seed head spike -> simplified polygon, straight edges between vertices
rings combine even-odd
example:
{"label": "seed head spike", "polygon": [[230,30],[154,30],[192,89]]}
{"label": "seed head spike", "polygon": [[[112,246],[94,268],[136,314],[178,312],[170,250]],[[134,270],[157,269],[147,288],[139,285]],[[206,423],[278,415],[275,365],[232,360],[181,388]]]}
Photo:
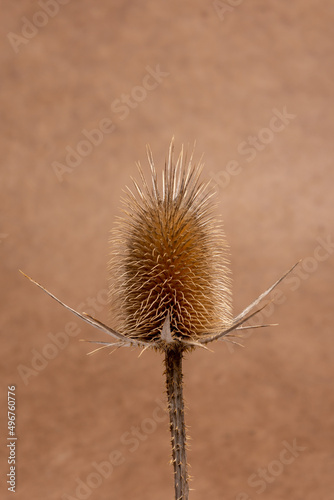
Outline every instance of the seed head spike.
{"label": "seed head spike", "polygon": [[[178,159],[174,162],[174,146],[172,141],[162,177],[162,192],[160,192],[152,155],[148,147],[148,158],[151,169],[152,188],[148,190],[148,185],[141,170],[143,189],[135,182],[136,194],[131,193],[124,201],[123,214],[111,234],[110,287],[111,310],[116,322],[117,331],[130,338],[148,342],[160,343],[164,350],[166,343],[162,337],[167,311],[171,335],[174,341],[196,341],[232,326],[230,275],[227,258],[228,250],[220,219],[213,217],[212,188],[200,180],[202,165],[193,163],[192,154],[188,162],[182,149]],[[185,348],[191,344],[184,343]]]}

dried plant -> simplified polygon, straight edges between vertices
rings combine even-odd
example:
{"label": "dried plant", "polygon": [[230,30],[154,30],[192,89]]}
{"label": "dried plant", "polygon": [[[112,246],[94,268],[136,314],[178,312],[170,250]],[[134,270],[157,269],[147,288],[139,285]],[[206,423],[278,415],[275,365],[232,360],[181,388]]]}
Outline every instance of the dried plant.
{"label": "dried plant", "polygon": [[151,348],[164,353],[166,382],[171,433],[174,474],[175,496],[177,500],[187,500],[189,493],[189,480],[187,468],[182,371],[182,361],[184,353],[198,347],[205,348],[208,343],[218,339],[234,342],[235,337],[241,330],[269,325],[243,325],[261,310],[258,306],[295,266],[286,273],[241,313],[233,319],[231,303],[230,276],[227,258],[227,246],[220,220],[214,215],[213,190],[208,183],[203,183],[200,179],[202,164],[195,164],[191,155],[188,161],[181,151],[177,161],[173,161],[173,145],[172,141],[162,178],[162,192],[159,188],[152,153],[148,147],[148,158],[151,170],[152,188],[147,184],[139,164],[142,188],[134,180],[135,194],[129,189],[123,202],[124,206],[123,214],[111,234],[110,289],[110,302],[115,324],[113,329],[89,315],[78,312],[66,305],[34,280],[28,278],[66,308],[91,325],[113,337],[113,342],[97,342],[102,347],[138,346],[144,349]]}

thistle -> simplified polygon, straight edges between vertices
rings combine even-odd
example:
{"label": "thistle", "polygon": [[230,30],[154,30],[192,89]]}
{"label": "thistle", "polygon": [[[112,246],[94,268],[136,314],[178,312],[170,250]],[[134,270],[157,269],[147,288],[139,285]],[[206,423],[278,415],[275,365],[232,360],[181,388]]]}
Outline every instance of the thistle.
{"label": "thistle", "polygon": [[146,180],[138,163],[142,186],[134,181],[135,192],[128,189],[123,202],[123,213],[111,234],[111,259],[109,264],[111,313],[115,324],[111,328],[89,315],[78,312],[66,305],[34,280],[28,278],[66,308],[91,325],[113,337],[113,342],[97,341],[101,348],[131,345],[144,349],[151,348],[164,353],[166,384],[170,422],[175,493],[175,500],[187,500],[189,495],[189,480],[187,467],[182,372],[182,360],[185,353],[219,339],[233,342],[241,330],[269,325],[243,325],[264,307],[257,308],[260,302],[276,287],[295,266],[286,273],[242,312],[237,317],[232,317],[230,278],[228,262],[228,249],[221,222],[214,214],[215,205],[212,200],[214,191],[209,184],[201,181],[202,164],[194,164],[192,154],[188,160],[182,150],[176,162],[174,162],[172,141],[162,177],[162,189],[159,185],[151,150],[147,149],[151,175],[151,187]]}

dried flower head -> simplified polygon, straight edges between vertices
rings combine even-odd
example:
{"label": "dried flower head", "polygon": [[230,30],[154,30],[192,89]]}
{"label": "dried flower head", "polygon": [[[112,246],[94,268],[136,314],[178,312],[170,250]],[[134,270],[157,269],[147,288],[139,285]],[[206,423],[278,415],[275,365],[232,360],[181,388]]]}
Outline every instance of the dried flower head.
{"label": "dried flower head", "polygon": [[230,282],[227,258],[227,246],[221,223],[215,216],[212,198],[214,191],[208,184],[200,181],[202,166],[185,157],[182,151],[174,163],[172,142],[162,178],[162,193],[159,188],[151,151],[148,147],[148,156],[151,173],[152,188],[147,184],[139,164],[138,165],[142,180],[142,188],[135,181],[136,194],[128,189],[124,204],[123,217],[119,218],[116,228],[111,232],[110,299],[113,316],[116,320],[116,328],[120,333],[133,339],[156,343],[161,337],[161,333],[168,313],[171,337],[175,340],[197,340],[225,329],[232,324]]}
{"label": "dried flower head", "polygon": [[148,157],[151,170],[152,188],[148,186],[138,164],[143,185],[141,189],[135,181],[136,195],[129,190],[125,201],[124,214],[111,234],[110,289],[111,304],[117,330],[86,314],[78,312],[65,304],[39,284],[28,277],[34,283],[67,309],[91,325],[113,337],[113,342],[96,342],[103,347],[132,345],[144,348],[152,347],[164,351],[166,384],[170,424],[175,494],[176,500],[188,500],[189,491],[186,449],[186,429],[185,425],[182,377],[182,360],[184,351],[220,339],[233,341],[234,331],[268,325],[241,326],[262,309],[253,309],[294,269],[295,265],[237,316],[232,319],[231,306],[230,281],[227,258],[227,247],[221,223],[215,216],[212,200],[213,190],[199,179],[202,166],[184,158],[182,149],[178,159],[174,164],[172,141],[162,180],[162,193],[159,189],[151,152],[148,148]]}
{"label": "dried flower head", "polygon": [[111,310],[116,329],[85,313],[81,313],[68,306],[29,276],[24,275],[64,307],[91,325],[111,336],[114,342],[93,341],[103,347],[128,345],[165,350],[172,348],[184,350],[194,347],[203,347],[210,342],[220,339],[232,342],[240,330],[262,327],[267,325],[243,325],[266,305],[255,309],[286,276],[295,268],[296,264],[238,315],[232,319],[230,280],[227,256],[228,250],[220,219],[215,216],[212,198],[214,190],[200,180],[202,164],[194,164],[192,154],[187,161],[182,149],[177,161],[173,162],[173,140],[162,177],[162,192],[160,192],[151,151],[147,149],[153,187],[148,186],[139,164],[138,168],[142,179],[142,188],[134,181],[136,195],[129,188],[124,203],[124,213],[111,233],[110,288]]}

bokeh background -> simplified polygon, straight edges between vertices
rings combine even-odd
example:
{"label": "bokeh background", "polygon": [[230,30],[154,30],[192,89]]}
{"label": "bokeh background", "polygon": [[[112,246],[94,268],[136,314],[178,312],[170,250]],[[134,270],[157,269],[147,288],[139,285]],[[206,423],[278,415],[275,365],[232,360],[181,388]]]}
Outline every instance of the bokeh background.
{"label": "bokeh background", "polygon": [[244,348],[220,342],[212,346],[213,352],[197,351],[187,357],[184,368],[193,499],[229,500],[272,499],[332,500],[334,488],[333,303],[333,191],[334,5],[328,0],[266,1],[98,1],[23,0],[3,3],[1,26],[1,303],[1,498],[13,498],[4,485],[7,471],[6,424],[7,385],[17,385],[17,499],[165,500],[173,498],[173,487],[162,361],[160,354],[126,349],[87,356],[92,347],[78,339],[106,340],[106,336],[77,319],[19,274],[20,268],[69,304],[108,321],[107,290],[108,234],[119,212],[123,187],[139,176],[134,163],[139,160],[147,172],[145,146],[150,143],[158,170],[162,169],[172,135],[177,155],[182,145],[191,149],[196,140],[195,159],[204,154],[204,176],[213,180],[231,251],[234,309],[236,314],[298,260],[303,259],[291,277],[284,282],[260,321],[278,323],[277,327],[254,332],[243,341]]}

